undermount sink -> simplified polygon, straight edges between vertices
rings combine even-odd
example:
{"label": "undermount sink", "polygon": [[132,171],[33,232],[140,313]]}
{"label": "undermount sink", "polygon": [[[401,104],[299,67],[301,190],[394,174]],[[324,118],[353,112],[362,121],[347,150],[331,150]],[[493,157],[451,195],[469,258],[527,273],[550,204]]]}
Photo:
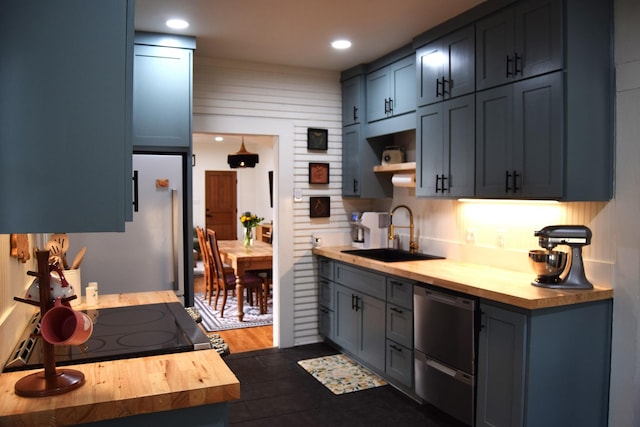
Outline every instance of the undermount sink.
{"label": "undermount sink", "polygon": [[412,253],[408,251],[388,248],[378,248],[376,249],[365,249],[343,250],[340,252],[344,253],[384,262],[399,262],[412,261],[427,260],[444,259],[444,257],[419,253]]}

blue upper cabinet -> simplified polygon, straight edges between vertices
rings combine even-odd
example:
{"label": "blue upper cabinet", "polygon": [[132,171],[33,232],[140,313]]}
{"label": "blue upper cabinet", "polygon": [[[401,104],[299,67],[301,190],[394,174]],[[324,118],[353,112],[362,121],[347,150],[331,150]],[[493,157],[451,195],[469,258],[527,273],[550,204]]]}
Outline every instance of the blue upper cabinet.
{"label": "blue upper cabinet", "polygon": [[[146,33],[136,33],[134,60],[133,128],[133,145],[149,147],[191,147],[192,89],[192,53],[195,46],[195,39],[191,37]],[[171,47],[166,45],[168,40],[172,40]]]}
{"label": "blue upper cabinet", "polygon": [[480,90],[562,69],[563,65],[563,31],[562,2],[557,0],[529,0],[518,3],[476,23],[476,56],[476,75],[477,89]]}
{"label": "blue upper cabinet", "polygon": [[475,92],[475,37],[474,26],[469,26],[432,42],[416,51],[416,61],[418,84],[418,96],[417,105],[422,106]]}
{"label": "blue upper cabinet", "polygon": [[364,137],[369,138],[415,129],[416,91],[415,74],[415,50],[404,47],[369,65],[369,71],[366,77],[366,123]]}
{"label": "blue upper cabinet", "polygon": [[347,197],[374,198],[390,197],[392,193],[392,186],[388,179],[373,172],[373,167],[380,164],[381,148],[378,144],[374,144],[367,140],[364,134],[365,122],[365,76],[358,67],[356,74],[352,71],[343,76],[342,86],[343,104],[342,161],[342,196]]}
{"label": "blue upper cabinet", "polygon": [[131,212],[131,176],[132,82],[134,33],[133,0],[65,0],[33,3],[20,0],[3,0],[0,4],[0,36],[3,42],[0,46],[0,148],[0,233],[122,231]]}
{"label": "blue upper cabinet", "polygon": [[364,86],[362,83],[362,76],[356,76],[343,81],[342,86],[342,91],[343,126],[347,126],[362,123],[364,122],[364,113],[365,97]]}
{"label": "blue upper cabinet", "polygon": [[383,68],[370,73],[367,76],[366,84],[367,104],[367,121],[372,122],[404,114],[415,111],[416,107],[415,80],[415,62],[414,57],[407,57],[393,63]]}

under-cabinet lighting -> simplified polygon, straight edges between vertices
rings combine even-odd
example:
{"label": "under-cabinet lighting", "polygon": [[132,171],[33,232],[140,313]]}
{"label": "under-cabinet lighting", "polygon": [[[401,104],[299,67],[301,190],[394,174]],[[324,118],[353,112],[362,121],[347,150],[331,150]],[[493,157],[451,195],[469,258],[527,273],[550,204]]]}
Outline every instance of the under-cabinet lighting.
{"label": "under-cabinet lighting", "polygon": [[457,200],[462,203],[491,204],[531,204],[535,205],[548,204],[552,205],[555,204],[559,204],[559,202],[555,200],[536,200],[514,199],[472,199],[462,198]]}
{"label": "under-cabinet lighting", "polygon": [[509,228],[530,227],[536,229],[544,225],[561,222],[563,217],[563,205],[556,201],[526,200],[480,199],[459,199],[461,216],[469,227]]}

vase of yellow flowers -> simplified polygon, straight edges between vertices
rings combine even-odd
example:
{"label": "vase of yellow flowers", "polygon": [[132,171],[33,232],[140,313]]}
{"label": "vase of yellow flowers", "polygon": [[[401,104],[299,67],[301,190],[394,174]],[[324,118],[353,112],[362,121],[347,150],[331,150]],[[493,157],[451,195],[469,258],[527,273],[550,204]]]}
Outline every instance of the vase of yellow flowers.
{"label": "vase of yellow flowers", "polygon": [[258,216],[249,212],[244,212],[240,218],[240,221],[244,228],[243,239],[243,247],[247,248],[251,247],[253,242],[253,230],[264,218]]}

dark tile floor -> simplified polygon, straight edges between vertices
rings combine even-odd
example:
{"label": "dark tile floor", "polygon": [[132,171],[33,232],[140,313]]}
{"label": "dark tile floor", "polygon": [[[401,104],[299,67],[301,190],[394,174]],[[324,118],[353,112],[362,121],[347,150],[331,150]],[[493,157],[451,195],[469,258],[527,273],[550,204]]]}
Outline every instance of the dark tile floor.
{"label": "dark tile floor", "polygon": [[238,427],[275,426],[283,427],[292,426],[312,427],[323,426],[399,426],[460,427],[459,423],[430,406],[417,403],[389,385],[342,395],[335,395],[316,380],[296,363],[300,360],[334,354],[336,350],[323,343],[319,343],[284,349],[271,349],[228,355],[225,361],[241,382],[241,400],[230,403],[230,425]]}

